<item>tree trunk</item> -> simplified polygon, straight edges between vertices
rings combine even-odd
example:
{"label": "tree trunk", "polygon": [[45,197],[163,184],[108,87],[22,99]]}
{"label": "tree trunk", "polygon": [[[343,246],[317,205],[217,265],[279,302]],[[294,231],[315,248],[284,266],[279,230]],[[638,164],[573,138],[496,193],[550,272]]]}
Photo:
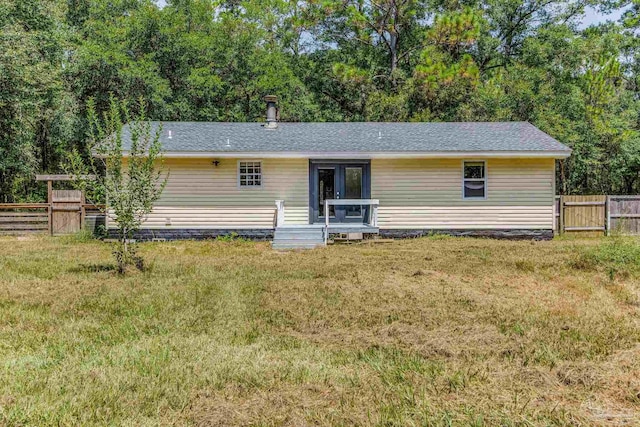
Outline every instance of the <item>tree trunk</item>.
{"label": "tree trunk", "polygon": [[396,86],[395,73],[397,69],[398,65],[398,54],[399,34],[398,30],[396,26],[400,18],[399,13],[399,9],[394,0],[391,4],[391,9],[390,14],[393,18],[393,24],[389,31],[389,40],[390,60],[391,62],[390,66],[391,80],[394,87]]}
{"label": "tree trunk", "polygon": [[392,77],[392,81],[395,81],[394,76],[396,69],[397,71],[398,62],[397,41],[397,37],[393,35],[391,35],[390,48],[390,73]]}
{"label": "tree trunk", "polygon": [[122,274],[126,272],[126,267],[129,263],[128,258],[128,253],[129,249],[128,247],[127,236],[128,230],[125,228],[121,228],[119,237],[120,241],[120,255],[116,257],[118,262],[118,271]]}

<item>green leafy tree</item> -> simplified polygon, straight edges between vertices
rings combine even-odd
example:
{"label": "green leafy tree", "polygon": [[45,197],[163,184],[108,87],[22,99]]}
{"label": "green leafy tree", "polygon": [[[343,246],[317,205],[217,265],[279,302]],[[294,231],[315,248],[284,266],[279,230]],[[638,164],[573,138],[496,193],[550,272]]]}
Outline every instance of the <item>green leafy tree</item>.
{"label": "green leafy tree", "polygon": [[411,84],[413,119],[426,120],[435,118],[446,119],[458,115],[455,111],[464,99],[468,99],[475,91],[480,82],[480,71],[470,52],[476,45],[481,30],[482,22],[481,13],[468,7],[461,10],[449,12],[436,16],[433,24],[427,33],[427,47],[422,50],[419,61],[414,68]]}
{"label": "green leafy tree", "polygon": [[[42,200],[46,193],[32,181],[36,172],[59,173],[65,153],[74,148],[85,153],[90,141],[86,138],[88,99],[94,98],[97,116],[110,111],[110,94],[130,101],[132,115],[138,115],[136,100],[144,97],[148,115],[155,120],[218,121],[255,121],[264,118],[263,96],[269,92],[279,96],[282,121],[463,121],[527,120],[574,149],[572,157],[559,164],[558,190],[568,193],[627,193],[640,191],[634,154],[640,129],[640,46],[637,0],[374,0],[218,0],[167,0],[162,8],[153,0],[0,0],[0,201]],[[584,27],[580,24],[586,5],[602,12],[623,12],[620,20]]]}
{"label": "green leafy tree", "polygon": [[53,1],[18,0],[0,1],[0,201],[5,202],[40,199],[44,195],[34,183],[34,174],[40,172],[51,172],[55,170],[68,146],[76,121],[75,111],[76,103],[66,90],[62,78],[62,67],[66,62],[64,54],[66,32],[58,25],[63,16],[60,5]]}
{"label": "green leafy tree", "polygon": [[421,46],[421,38],[419,20],[424,17],[424,9],[422,3],[413,0],[341,1],[324,2],[322,9],[325,14],[324,25],[325,36],[342,44],[350,45],[359,44],[375,50],[381,49],[386,57],[386,75],[391,83],[396,84],[401,63],[408,60],[410,55]]}

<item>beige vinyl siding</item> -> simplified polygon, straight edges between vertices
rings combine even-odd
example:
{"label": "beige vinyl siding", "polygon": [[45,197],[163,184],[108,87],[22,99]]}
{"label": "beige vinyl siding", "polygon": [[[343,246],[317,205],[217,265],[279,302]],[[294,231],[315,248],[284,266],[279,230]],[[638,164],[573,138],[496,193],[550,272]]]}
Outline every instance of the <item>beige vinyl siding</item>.
{"label": "beige vinyl siding", "polygon": [[262,188],[239,187],[237,177],[239,159],[220,159],[217,167],[213,165],[213,159],[166,159],[165,166],[170,172],[168,182],[160,199],[142,228],[273,228],[275,200],[285,200],[285,222],[293,224],[308,224],[308,159],[262,159]]}
{"label": "beige vinyl siding", "polygon": [[[380,200],[378,219],[380,228],[461,229],[553,229],[553,214],[555,163],[553,159],[476,159],[466,160],[485,160],[487,173],[487,198],[482,200],[463,199],[463,159],[372,159],[371,164],[371,198]],[[262,159],[262,188],[240,188],[237,179],[238,159],[222,159],[216,168],[212,163],[213,159],[166,159],[165,166],[171,171],[167,187],[142,228],[273,228],[275,200],[285,200],[285,223],[290,224],[307,224],[309,220],[308,159]]]}
{"label": "beige vinyl siding", "polygon": [[457,159],[373,159],[371,167],[372,181],[371,190],[372,198],[379,199],[379,227],[385,228],[466,229],[553,229],[553,214],[555,163],[553,159],[468,159],[466,160],[486,160],[487,180],[486,199],[476,200],[463,199],[462,178],[463,160]]}

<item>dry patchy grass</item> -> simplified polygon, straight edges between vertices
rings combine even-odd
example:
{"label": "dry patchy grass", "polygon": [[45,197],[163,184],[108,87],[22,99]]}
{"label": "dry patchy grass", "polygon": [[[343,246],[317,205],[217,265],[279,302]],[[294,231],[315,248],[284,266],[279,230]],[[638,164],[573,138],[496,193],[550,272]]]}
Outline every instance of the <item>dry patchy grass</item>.
{"label": "dry patchy grass", "polygon": [[0,422],[9,425],[634,425],[640,423],[640,253],[636,240],[560,240],[534,243],[450,238],[429,238],[374,245],[335,246],[306,252],[277,253],[261,242],[179,242],[144,244],[140,250],[150,264],[146,272],[119,276],[114,272],[109,246],[99,242],[60,238],[0,239]]}

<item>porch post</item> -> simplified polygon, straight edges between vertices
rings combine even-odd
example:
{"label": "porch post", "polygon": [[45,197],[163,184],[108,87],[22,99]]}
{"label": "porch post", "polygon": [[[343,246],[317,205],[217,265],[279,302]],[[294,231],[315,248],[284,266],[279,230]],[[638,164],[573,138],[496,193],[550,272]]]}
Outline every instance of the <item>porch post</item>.
{"label": "porch post", "polygon": [[372,205],[372,215],[371,224],[373,227],[377,227],[378,223],[378,204],[376,203]]}
{"label": "porch post", "polygon": [[325,207],[324,211],[325,217],[325,231],[324,235],[325,241],[325,245],[327,244],[328,238],[328,231],[330,215],[329,214],[329,203],[328,199],[325,199]]}
{"label": "porch post", "polygon": [[275,203],[277,211],[276,218],[276,227],[278,227],[284,224],[285,220],[284,211],[284,207],[285,201],[283,200],[276,200]]}

